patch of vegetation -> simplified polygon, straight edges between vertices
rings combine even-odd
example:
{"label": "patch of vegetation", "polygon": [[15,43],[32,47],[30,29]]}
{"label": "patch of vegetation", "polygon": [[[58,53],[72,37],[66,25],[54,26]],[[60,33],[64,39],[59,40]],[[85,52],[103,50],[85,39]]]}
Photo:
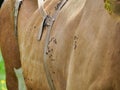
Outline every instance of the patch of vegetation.
{"label": "patch of vegetation", "polygon": [[0,90],[7,90],[6,85],[5,76],[5,72],[4,63],[1,53],[0,54]]}
{"label": "patch of vegetation", "polygon": [[105,8],[111,15],[113,11],[112,10],[112,2],[109,0],[105,0]]}
{"label": "patch of vegetation", "polygon": [[118,16],[120,16],[120,1],[116,0],[105,0],[105,8],[109,13],[110,14],[114,14]]}

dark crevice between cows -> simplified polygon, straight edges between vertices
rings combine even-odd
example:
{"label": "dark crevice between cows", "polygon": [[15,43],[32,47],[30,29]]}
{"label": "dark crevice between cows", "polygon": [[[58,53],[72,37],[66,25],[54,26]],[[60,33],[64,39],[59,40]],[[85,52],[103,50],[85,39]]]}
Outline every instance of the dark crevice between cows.
{"label": "dark crevice between cows", "polygon": [[77,46],[78,37],[76,36],[74,36],[74,48],[73,46],[74,50],[76,50]]}
{"label": "dark crevice between cows", "polygon": [[14,14],[14,31],[17,42],[18,42],[18,22],[19,12],[23,3],[23,1],[18,1],[20,2],[16,1],[15,3]]}
{"label": "dark crevice between cows", "polygon": [[0,0],[0,9],[2,5],[4,1],[5,0]]}

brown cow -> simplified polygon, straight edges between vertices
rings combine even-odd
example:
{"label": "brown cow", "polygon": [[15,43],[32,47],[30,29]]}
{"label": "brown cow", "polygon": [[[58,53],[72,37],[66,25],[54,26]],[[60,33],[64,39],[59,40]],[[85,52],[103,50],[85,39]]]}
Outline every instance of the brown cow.
{"label": "brown cow", "polygon": [[[45,45],[48,27],[45,27],[42,36],[41,41],[37,41],[38,32],[43,19],[42,14],[37,7],[37,0],[24,0],[19,12],[18,25],[18,42],[19,45],[20,55],[23,72],[25,80],[28,90],[49,90],[50,88],[47,81],[45,73],[44,64],[44,53],[46,53],[47,63],[51,78],[56,89],[57,90],[120,90],[120,70],[119,72],[120,66],[120,21],[118,15],[111,15],[105,10],[104,5],[104,0],[69,0],[61,10],[59,13],[59,15],[53,24],[47,48],[47,52],[44,52]],[[48,0],[45,4],[45,9],[48,14],[52,16],[56,9],[54,8],[59,0]],[[9,45],[8,47],[5,40],[9,40],[1,37],[1,35],[7,36],[6,34],[2,34],[1,32],[4,32],[2,28],[8,29],[4,27],[3,22],[2,24],[0,21],[0,25],[3,25],[0,29],[1,29],[0,35],[1,39],[5,43],[1,42],[0,44],[4,50],[3,46],[7,46],[7,49],[11,49]],[[1,19],[5,19],[3,13]],[[8,54],[5,53],[4,57],[7,57]],[[10,34],[10,37],[14,37],[14,35]],[[13,40],[15,44],[17,41]],[[10,63],[9,61],[4,63]],[[16,44],[12,46],[17,46]],[[15,31],[9,32],[11,33]],[[13,54],[15,54],[13,50]]]}
{"label": "brown cow", "polygon": [[0,13],[0,46],[2,53],[5,63],[6,75],[7,86],[8,90],[18,90],[18,87],[17,80],[16,76],[14,72],[14,68],[18,68],[21,67],[20,58],[20,56],[18,46],[17,40],[14,34],[14,19],[13,14],[14,6],[13,8],[14,4],[14,0],[5,0],[4,3],[1,8]]}

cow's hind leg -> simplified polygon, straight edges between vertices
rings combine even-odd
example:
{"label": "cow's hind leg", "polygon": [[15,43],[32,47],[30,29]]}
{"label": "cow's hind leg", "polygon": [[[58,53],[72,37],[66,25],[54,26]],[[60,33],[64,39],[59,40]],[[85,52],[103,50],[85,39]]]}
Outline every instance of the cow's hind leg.
{"label": "cow's hind leg", "polygon": [[15,1],[13,0],[5,0],[5,2],[4,2],[0,11],[0,46],[4,60],[5,63],[6,77],[7,86],[8,90],[18,90],[18,85],[17,81],[18,83],[14,70],[14,68],[18,68],[21,67],[20,58],[18,45],[14,32],[14,5]]}

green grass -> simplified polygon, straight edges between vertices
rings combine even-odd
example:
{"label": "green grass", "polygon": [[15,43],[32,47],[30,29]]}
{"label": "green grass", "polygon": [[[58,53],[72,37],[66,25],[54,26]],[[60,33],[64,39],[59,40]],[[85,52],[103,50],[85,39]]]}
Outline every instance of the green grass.
{"label": "green grass", "polygon": [[7,90],[6,87],[5,77],[5,73],[4,62],[0,51],[0,90]]}
{"label": "green grass", "polygon": [[112,5],[111,0],[105,0],[105,9],[110,13],[108,14],[112,14],[113,13],[112,9]]}

